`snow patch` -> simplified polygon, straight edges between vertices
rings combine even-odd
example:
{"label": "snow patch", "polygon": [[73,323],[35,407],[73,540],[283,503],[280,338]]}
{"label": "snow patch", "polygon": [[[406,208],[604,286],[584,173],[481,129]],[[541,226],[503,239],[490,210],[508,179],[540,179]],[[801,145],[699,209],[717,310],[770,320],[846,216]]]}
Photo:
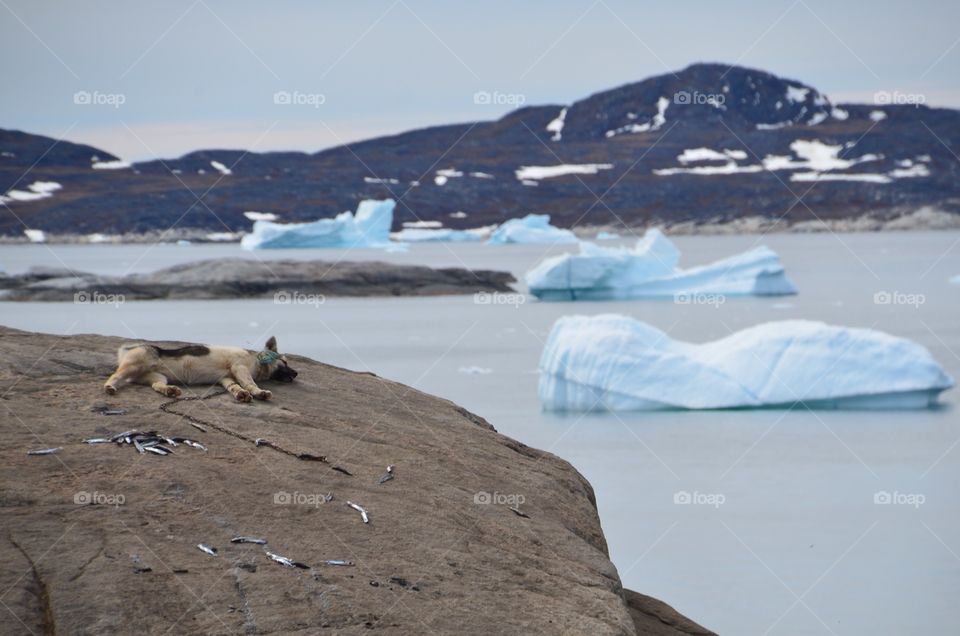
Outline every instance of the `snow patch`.
{"label": "snow patch", "polygon": [[278,219],[278,217],[275,213],[254,211],[246,211],[242,214],[248,219],[255,222],[258,221],[274,221]]}
{"label": "snow patch", "polygon": [[608,170],[613,168],[613,164],[561,164],[553,166],[522,166],[515,171],[516,178],[522,182],[533,181],[577,174],[590,175],[596,174],[601,170]]}
{"label": "snow patch", "polygon": [[[628,124],[616,129],[606,131],[605,137],[610,138],[623,133],[640,133],[659,130],[666,122],[665,114],[670,104],[670,100],[665,97],[660,97],[657,102],[657,112],[648,123],[640,124]],[[628,118],[633,119],[635,116],[630,118],[628,113]]]}
{"label": "snow patch", "polygon": [[796,103],[801,103],[805,102],[810,90],[809,88],[798,86],[788,86],[786,90],[786,99],[791,102]]}
{"label": "snow patch", "polygon": [[452,168],[437,170],[434,180],[435,185],[442,186],[446,184],[450,178],[458,178],[463,176],[463,172]]}
{"label": "snow patch", "polygon": [[131,163],[118,159],[117,160],[103,161],[93,161],[91,168],[99,170],[107,170],[126,169],[131,167]]}
{"label": "snow patch", "polygon": [[883,111],[879,110],[874,110],[869,113],[869,118],[875,122],[879,122],[887,118],[887,114]]}
{"label": "snow patch", "polygon": [[4,195],[0,197],[0,203],[19,202],[29,202],[51,197],[54,192],[62,189],[62,185],[56,182],[50,181],[37,181],[27,186],[26,190],[10,190]]}
{"label": "snow patch", "polygon": [[561,109],[561,110],[558,116],[547,124],[546,131],[552,133],[551,140],[554,141],[560,141],[562,137],[562,131],[565,124],[565,118],[569,109],[565,107]]}
{"label": "snow patch", "polygon": [[364,177],[364,182],[368,184],[399,184],[399,180],[395,178],[386,178],[368,177]]}
{"label": "snow patch", "polygon": [[211,160],[210,163],[211,166],[222,175],[227,176],[232,174],[232,170],[224,164],[220,162],[215,160]]}

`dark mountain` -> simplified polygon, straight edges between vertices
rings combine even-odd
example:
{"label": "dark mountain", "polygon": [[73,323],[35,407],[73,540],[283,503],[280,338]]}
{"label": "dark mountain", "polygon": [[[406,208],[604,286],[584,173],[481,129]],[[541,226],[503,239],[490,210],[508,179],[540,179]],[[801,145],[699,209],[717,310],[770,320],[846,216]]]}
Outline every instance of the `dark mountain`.
{"label": "dark mountain", "polygon": [[[866,214],[894,216],[928,206],[960,213],[960,111],[903,103],[909,96],[880,94],[877,105],[833,104],[813,87],[758,70],[699,63],[682,70],[599,93],[572,104],[520,108],[497,121],[441,126],[373,139],[312,154],[294,152],[250,153],[234,150],[201,150],[176,159],[138,163],[126,169],[93,169],[92,163],[116,161],[116,157],[97,149],[15,131],[0,131],[0,192],[6,192],[8,209],[0,217],[0,234],[21,235],[25,226],[57,233],[140,232],[177,227],[217,231],[249,229],[244,210],[273,211],[284,221],[311,220],[354,208],[360,199],[393,197],[399,200],[395,222],[438,219],[450,227],[474,227],[533,212],[550,213],[557,225],[645,224],[656,221],[727,221],[746,216],[783,217],[788,221],[853,218]],[[594,164],[592,173],[553,176],[515,171],[524,166],[553,166]],[[52,181],[63,185],[48,197],[31,199],[29,184]]]}

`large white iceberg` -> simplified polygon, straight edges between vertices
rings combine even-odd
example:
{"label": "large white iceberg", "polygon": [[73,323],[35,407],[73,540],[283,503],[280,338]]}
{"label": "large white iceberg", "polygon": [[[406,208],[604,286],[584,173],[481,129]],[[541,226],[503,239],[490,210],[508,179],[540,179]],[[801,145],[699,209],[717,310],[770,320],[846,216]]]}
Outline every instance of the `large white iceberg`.
{"label": "large white iceberg", "polygon": [[558,228],[549,224],[551,216],[547,215],[528,214],[527,216],[508,220],[495,229],[486,243],[491,244],[569,244],[578,242],[577,238],[570,230]]}
{"label": "large white iceberg", "polygon": [[552,329],[540,361],[539,397],[545,409],[553,411],[623,411],[673,409],[712,409],[775,406],[781,407],[801,403],[813,408],[925,408],[935,404],[938,394],[955,383],[922,345],[874,330],[832,326],[816,321],[793,320],[762,324],[701,345],[676,341],[658,329],[623,315],[597,315],[560,317]]}
{"label": "large white iceberg", "polygon": [[247,250],[272,248],[383,247],[389,245],[389,235],[393,219],[394,200],[362,200],[354,214],[345,211],[335,217],[304,223],[278,223],[266,220],[256,220],[250,233],[242,237],[241,246]]}
{"label": "large white iceberg", "polygon": [[525,278],[531,293],[543,300],[601,300],[643,298],[692,297],[705,294],[727,296],[796,294],[797,288],[787,277],[777,254],[764,246],[700,267],[681,269],[677,266],[680,254],[675,245],[655,228],[647,231],[634,248],[603,247],[585,241],[580,243],[580,252],[547,258],[527,273]]}

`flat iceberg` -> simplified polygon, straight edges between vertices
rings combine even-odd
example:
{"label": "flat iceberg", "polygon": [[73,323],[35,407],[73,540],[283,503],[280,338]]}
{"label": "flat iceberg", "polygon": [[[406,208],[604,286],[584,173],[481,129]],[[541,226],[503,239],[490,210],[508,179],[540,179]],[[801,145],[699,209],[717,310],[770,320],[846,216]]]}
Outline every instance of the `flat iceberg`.
{"label": "flat iceberg", "polygon": [[390,235],[393,240],[403,242],[478,242],[484,240],[491,234],[493,227],[489,226],[463,230],[447,228],[406,227],[399,231]]}
{"label": "flat iceberg", "polygon": [[354,214],[345,211],[335,217],[304,223],[278,223],[266,220],[256,220],[251,232],[242,237],[241,246],[248,250],[277,248],[384,247],[389,245],[389,234],[392,224],[395,200],[362,200]]}
{"label": "flat iceberg", "polygon": [[939,393],[954,386],[954,381],[922,345],[878,331],[834,326],[815,321],[795,320],[765,323],[701,345],[676,341],[658,329],[626,316],[609,314],[594,316],[565,316],[554,324],[540,361],[539,399],[546,410],[576,412],[781,407],[802,403],[812,408],[926,408],[935,405]]}
{"label": "flat iceberg", "polygon": [[570,244],[579,242],[573,232],[550,225],[550,215],[527,214],[527,216],[508,220],[495,229],[486,244]]}
{"label": "flat iceberg", "polygon": [[777,254],[764,246],[703,266],[687,269],[678,268],[680,253],[676,246],[658,229],[654,228],[647,231],[634,248],[604,247],[585,241],[580,243],[580,253],[548,257],[527,273],[525,278],[530,292],[542,300],[599,300],[649,298],[673,298],[679,301],[701,295],[724,296],[765,295],[784,295],[797,293],[796,287],[787,277]]}

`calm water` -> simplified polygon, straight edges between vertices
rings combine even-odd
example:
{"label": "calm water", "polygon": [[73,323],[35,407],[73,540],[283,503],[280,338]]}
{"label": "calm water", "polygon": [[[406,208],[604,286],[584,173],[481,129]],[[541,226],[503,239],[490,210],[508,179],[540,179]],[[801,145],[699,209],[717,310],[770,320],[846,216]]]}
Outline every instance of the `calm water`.
{"label": "calm water", "polygon": [[[555,318],[568,313],[621,312],[652,323],[680,339],[702,342],[763,321],[803,318],[882,330],[923,343],[954,377],[960,377],[960,287],[946,281],[960,272],[960,232],[846,235],[773,235],[762,241],[779,252],[801,294],[789,298],[729,300],[720,307],[653,302],[546,304],[530,299],[519,305],[477,305],[472,297],[361,299],[328,299],[323,305],[276,305],[272,301],[130,302],[118,307],[46,303],[0,304],[0,324],[54,333],[94,332],[136,338],[171,338],[259,347],[268,334],[277,334],[282,348],[351,369],[368,370],[450,399],[487,418],[500,432],[568,459],[593,483],[612,557],[626,586],[663,599],[694,619],[723,634],[893,634],[954,632],[960,581],[960,390],[946,392],[942,409],[919,412],[849,412],[785,410],[562,416],[541,413],[536,397],[536,369],[543,342]],[[421,245],[407,252],[304,250],[251,254],[225,246],[21,246],[0,248],[0,265],[13,272],[38,264],[117,274],[212,257],[361,259],[510,270],[519,276],[546,253],[537,246]],[[700,264],[753,246],[758,237],[678,237],[683,266]],[[875,505],[874,495],[881,491],[924,496],[922,505]],[[875,293],[921,295],[921,305],[875,304]],[[720,506],[674,504],[675,494],[683,491],[724,501]],[[538,493],[522,493],[534,508]]]}

